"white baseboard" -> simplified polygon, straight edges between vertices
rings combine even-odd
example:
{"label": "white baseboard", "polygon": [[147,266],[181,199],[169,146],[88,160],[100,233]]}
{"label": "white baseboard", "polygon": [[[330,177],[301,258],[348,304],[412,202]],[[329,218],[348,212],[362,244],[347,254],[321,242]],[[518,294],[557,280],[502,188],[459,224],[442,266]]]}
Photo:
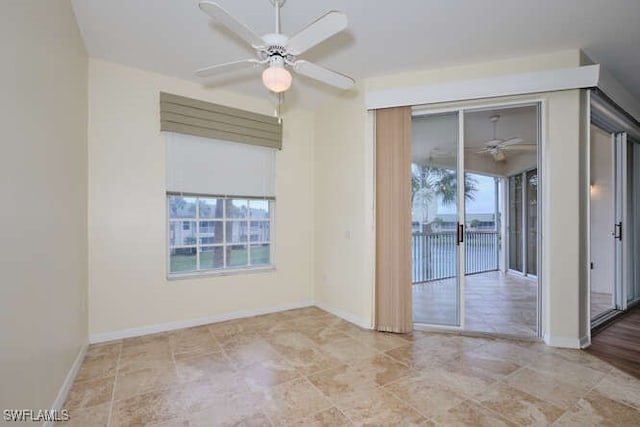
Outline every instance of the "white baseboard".
{"label": "white baseboard", "polygon": [[315,306],[336,316],[341,318],[362,328],[367,329],[373,329],[373,326],[370,321],[366,321],[356,316],[351,313],[329,306],[323,303],[316,302]]}
{"label": "white baseboard", "polygon": [[584,338],[580,339],[581,338],[558,337],[545,334],[544,339],[545,344],[552,347],[556,347],[567,348],[578,349],[582,348],[582,343]]}
{"label": "white baseboard", "polygon": [[192,327],[213,323],[272,313],[294,309],[307,307],[315,305],[313,301],[300,301],[302,302],[281,305],[263,308],[238,311],[230,313],[203,317],[140,327],[109,332],[90,334],[90,343],[98,343],[111,341],[119,339],[134,337]]}
{"label": "white baseboard", "polygon": [[[62,410],[65,401],[77,374],[81,366],[88,348],[89,343],[84,343],[80,349],[65,379],[51,408],[53,413]],[[46,421],[43,425],[43,427],[54,427],[54,421]]]}

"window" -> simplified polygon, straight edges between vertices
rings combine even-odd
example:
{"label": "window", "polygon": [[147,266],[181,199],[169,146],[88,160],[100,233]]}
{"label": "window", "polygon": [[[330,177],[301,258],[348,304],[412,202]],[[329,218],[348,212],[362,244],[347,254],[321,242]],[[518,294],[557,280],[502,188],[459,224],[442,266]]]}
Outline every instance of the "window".
{"label": "window", "polygon": [[246,269],[271,266],[271,223],[274,200],[266,199],[234,198],[219,197],[187,196],[168,194],[169,261],[169,274]]}

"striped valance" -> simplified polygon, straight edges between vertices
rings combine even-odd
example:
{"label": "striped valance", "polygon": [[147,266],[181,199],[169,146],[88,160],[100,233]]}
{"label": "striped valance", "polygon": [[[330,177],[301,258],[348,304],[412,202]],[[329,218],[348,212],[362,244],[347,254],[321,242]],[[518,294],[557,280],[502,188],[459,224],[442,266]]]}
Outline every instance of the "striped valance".
{"label": "striped valance", "polygon": [[282,149],[282,126],[278,118],[211,103],[167,93],[160,92],[160,109],[161,131],[165,131],[215,139],[268,147],[278,149]]}

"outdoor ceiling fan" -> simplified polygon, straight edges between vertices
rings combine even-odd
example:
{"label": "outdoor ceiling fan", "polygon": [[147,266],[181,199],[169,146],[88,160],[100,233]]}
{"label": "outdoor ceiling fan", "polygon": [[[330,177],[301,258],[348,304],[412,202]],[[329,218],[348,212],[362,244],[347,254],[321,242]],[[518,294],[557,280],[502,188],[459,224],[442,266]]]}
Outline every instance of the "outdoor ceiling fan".
{"label": "outdoor ceiling fan", "polygon": [[519,137],[513,137],[505,139],[497,138],[497,124],[500,116],[496,114],[491,116],[489,120],[493,123],[493,138],[490,140],[485,142],[483,148],[476,153],[481,154],[487,153],[493,156],[493,157],[496,162],[500,162],[506,160],[505,152],[510,151],[535,151],[537,147],[536,144],[522,144],[523,139]]}
{"label": "outdoor ceiling fan", "polygon": [[287,0],[270,0],[275,9],[275,31],[264,35],[260,37],[231,15],[219,5],[210,1],[199,1],[200,9],[218,23],[226,27],[250,45],[256,50],[257,59],[247,59],[211,66],[197,70],[196,75],[200,77],[206,77],[251,66],[266,66],[262,74],[262,80],[265,86],[272,92],[279,93],[286,91],[292,83],[292,76],[289,70],[343,90],[351,88],[355,82],[351,77],[328,69],[302,59],[298,59],[298,56],[334,35],[347,28],[347,18],[345,14],[339,11],[330,11],[290,37],[280,33],[280,9]]}

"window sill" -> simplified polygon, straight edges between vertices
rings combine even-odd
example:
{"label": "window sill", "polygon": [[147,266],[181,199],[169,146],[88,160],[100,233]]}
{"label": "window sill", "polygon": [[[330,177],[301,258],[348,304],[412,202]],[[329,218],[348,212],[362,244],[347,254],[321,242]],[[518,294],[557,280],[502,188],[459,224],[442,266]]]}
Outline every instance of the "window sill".
{"label": "window sill", "polygon": [[275,265],[270,265],[266,266],[232,269],[203,271],[182,273],[167,274],[167,280],[170,281],[204,278],[209,277],[238,275],[262,273],[272,272],[276,270]]}

